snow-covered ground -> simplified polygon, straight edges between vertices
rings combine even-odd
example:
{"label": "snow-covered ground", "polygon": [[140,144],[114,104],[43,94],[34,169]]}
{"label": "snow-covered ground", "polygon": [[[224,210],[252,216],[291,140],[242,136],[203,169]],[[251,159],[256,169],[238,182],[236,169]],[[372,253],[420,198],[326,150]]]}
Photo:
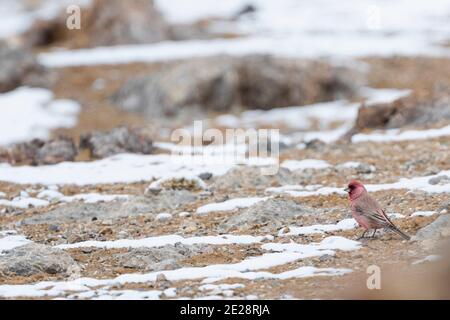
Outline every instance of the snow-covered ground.
{"label": "snow-covered ground", "polygon": [[22,87],[7,93],[0,94],[0,147],[14,143],[28,141],[35,138],[45,139],[49,137],[50,131],[57,128],[64,128],[73,127],[77,121],[77,115],[80,109],[79,104],[74,101],[68,100],[55,100],[51,91],[46,89]]}
{"label": "snow-covered ground", "polygon": [[450,38],[450,25],[448,18],[450,6],[447,0],[409,1],[405,0],[387,1],[348,0],[337,2],[331,0],[309,1],[283,0],[279,1],[263,0],[248,1],[244,0],[223,1],[219,4],[214,0],[199,0],[187,2],[183,0],[158,0],[157,5],[171,23],[189,23],[212,17],[230,19],[246,5],[251,4],[255,6],[257,12],[232,22],[219,22],[211,28],[241,34],[242,38],[190,41],[164,42],[150,45],[126,46],[70,51],[60,51],[42,54],[39,58],[43,64],[52,67],[83,65],[165,61],[193,57],[201,57],[220,54],[239,55],[260,53],[296,57],[349,57],[373,55],[385,56],[390,55],[449,55],[450,51],[439,44]]}

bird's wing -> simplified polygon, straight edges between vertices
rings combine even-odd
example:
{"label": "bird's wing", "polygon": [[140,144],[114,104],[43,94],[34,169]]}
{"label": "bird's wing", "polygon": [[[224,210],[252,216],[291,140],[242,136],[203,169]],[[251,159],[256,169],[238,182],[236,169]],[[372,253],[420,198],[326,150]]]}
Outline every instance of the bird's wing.
{"label": "bird's wing", "polygon": [[394,225],[379,205],[371,196],[367,194],[361,196],[355,209],[361,214],[367,218],[379,224],[386,225]]}

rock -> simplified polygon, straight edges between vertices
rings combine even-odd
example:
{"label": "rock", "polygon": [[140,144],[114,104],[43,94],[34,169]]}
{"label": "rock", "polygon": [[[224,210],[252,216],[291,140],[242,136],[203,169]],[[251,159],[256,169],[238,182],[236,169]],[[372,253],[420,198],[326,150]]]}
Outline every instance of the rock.
{"label": "rock", "polygon": [[377,128],[381,129],[390,128],[397,128],[409,125],[423,125],[440,121],[444,119],[450,119],[450,102],[447,95],[441,96],[437,92],[435,96],[422,98],[411,95],[397,100],[391,103],[366,106],[362,106],[359,110],[357,119],[354,127],[351,132],[354,133],[364,130],[366,128]]}
{"label": "rock", "polygon": [[44,273],[50,275],[67,276],[79,273],[80,269],[77,263],[72,258],[70,255],[62,250],[39,244],[32,243],[12,249],[5,254],[0,256],[0,275],[5,276],[21,276],[25,277]]}
{"label": "rock", "polygon": [[36,158],[36,162],[38,165],[47,164],[54,164],[67,161],[74,161],[77,155],[77,151],[76,147],[74,143],[71,139],[67,138],[58,138],[44,143],[44,145],[37,151]]}
{"label": "rock", "polygon": [[122,153],[133,153],[150,154],[153,150],[153,142],[148,133],[142,128],[136,128],[118,127],[106,133],[96,132],[82,135],[80,139],[80,148],[89,150],[93,158],[103,158]]}
{"label": "rock", "polygon": [[63,137],[59,137],[48,141],[44,141],[39,139],[33,139],[33,141],[16,144],[6,150],[6,154],[4,160],[12,164],[42,165],[49,164],[54,164],[66,161],[74,161],[77,155],[77,149],[72,139]]}
{"label": "rock", "polygon": [[187,177],[189,176],[175,176],[169,177],[162,178],[151,183],[149,187],[145,191],[146,194],[151,194],[149,193],[157,194],[159,189],[168,190],[184,190],[195,191],[207,189],[207,185],[199,178],[195,176]]}
{"label": "rock", "polygon": [[146,214],[156,215],[157,212],[168,211],[175,209],[181,205],[195,201],[196,197],[184,190],[180,191],[164,191],[159,194],[145,197],[131,197],[125,201],[119,201],[92,203],[85,203],[75,202],[66,204],[58,207],[48,212],[33,216],[22,221],[22,224],[49,224],[56,223],[90,221],[94,218],[101,220],[107,220]]}
{"label": "rock", "polygon": [[281,228],[288,220],[296,217],[317,214],[317,210],[299,204],[291,199],[277,198],[271,198],[265,201],[259,202],[240,213],[229,218],[218,227],[221,232],[230,232],[231,230],[238,229],[243,227],[248,228],[252,228],[257,226],[266,225],[258,229],[265,232]]}
{"label": "rock", "polygon": [[204,172],[200,174],[199,173],[198,177],[203,180],[208,180],[212,178],[213,174],[209,172]]}
{"label": "rock", "polygon": [[129,252],[116,254],[114,255],[118,264],[126,268],[130,268],[145,272],[167,270],[175,269],[181,267],[180,262],[201,252],[205,246],[201,245],[191,245],[189,246],[181,244],[177,244],[173,245],[166,245],[161,247],[149,248],[132,248]]}
{"label": "rock", "polygon": [[[0,92],[3,92],[11,90],[21,85],[29,84],[32,85],[36,79],[36,84],[42,84],[39,78],[42,79],[45,69],[37,63],[32,53],[24,48],[13,48],[4,42],[0,41]],[[40,77],[34,77],[37,73]]]}
{"label": "rock", "polygon": [[438,175],[440,176],[434,177],[429,179],[429,184],[434,185],[442,184],[446,184],[450,183],[450,177],[449,177],[446,175]]}
{"label": "rock", "polygon": [[157,221],[163,222],[171,220],[174,217],[169,213],[161,213],[159,214],[155,217],[156,222]]}
{"label": "rock", "polygon": [[248,4],[246,4],[233,15],[233,19],[235,20],[254,13],[257,11],[257,7],[254,5],[250,3]]}
{"label": "rock", "polygon": [[191,114],[193,110],[229,111],[234,107],[265,109],[295,105],[302,105],[314,102],[331,100],[338,96],[350,96],[353,92],[350,81],[345,78],[346,73],[324,63],[267,56],[254,55],[245,57],[220,56],[204,58],[194,58],[186,61],[168,64],[166,67],[147,76],[131,79],[112,97],[113,101],[121,110],[143,113],[150,117],[167,117],[183,114]]}
{"label": "rock", "polygon": [[90,46],[106,46],[126,44],[138,44],[158,42],[169,38],[170,34],[170,29],[157,9],[155,8],[153,0],[130,0],[126,1],[120,0],[95,0],[87,15],[86,30],[89,36],[90,42]]}
{"label": "rock", "polygon": [[420,229],[412,239],[412,240],[419,241],[427,240],[431,239],[436,240],[442,237],[450,237],[450,214],[446,214],[438,217],[435,221],[424,227]]}
{"label": "rock", "polygon": [[352,162],[348,162],[346,163],[340,164],[335,167],[339,171],[353,170],[357,172],[355,173],[362,174],[368,174],[372,173],[376,171],[376,167],[372,165],[364,163]]}
{"label": "rock", "polygon": [[275,175],[262,175],[260,167],[243,166],[234,168],[227,172],[225,175],[217,177],[212,185],[212,189],[225,191],[230,190],[235,190],[241,188],[250,189],[265,190],[266,188],[284,185],[294,185],[299,183],[301,176],[297,173],[291,173],[288,169],[280,167],[278,171]]}

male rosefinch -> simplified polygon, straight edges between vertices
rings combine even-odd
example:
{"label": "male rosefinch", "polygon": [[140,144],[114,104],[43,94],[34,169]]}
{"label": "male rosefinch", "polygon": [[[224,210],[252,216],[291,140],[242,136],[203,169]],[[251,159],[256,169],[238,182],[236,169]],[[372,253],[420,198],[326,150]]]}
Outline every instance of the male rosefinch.
{"label": "male rosefinch", "polygon": [[368,193],[363,184],[358,181],[354,180],[347,185],[349,186],[344,190],[348,192],[349,204],[353,218],[357,221],[359,225],[365,229],[365,231],[359,239],[363,238],[369,229],[374,229],[372,236],[373,238],[377,229],[385,228],[396,233],[408,241],[410,237],[398,229],[387,216],[375,199],[372,198]]}

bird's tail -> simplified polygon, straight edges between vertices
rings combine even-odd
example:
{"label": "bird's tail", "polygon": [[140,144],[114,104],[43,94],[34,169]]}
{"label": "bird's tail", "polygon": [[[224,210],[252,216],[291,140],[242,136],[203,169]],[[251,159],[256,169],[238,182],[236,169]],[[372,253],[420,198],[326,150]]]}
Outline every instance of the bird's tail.
{"label": "bird's tail", "polygon": [[409,236],[397,228],[396,226],[392,225],[388,227],[389,229],[390,230],[394,232],[402,237],[406,240],[410,240],[410,236]]}

